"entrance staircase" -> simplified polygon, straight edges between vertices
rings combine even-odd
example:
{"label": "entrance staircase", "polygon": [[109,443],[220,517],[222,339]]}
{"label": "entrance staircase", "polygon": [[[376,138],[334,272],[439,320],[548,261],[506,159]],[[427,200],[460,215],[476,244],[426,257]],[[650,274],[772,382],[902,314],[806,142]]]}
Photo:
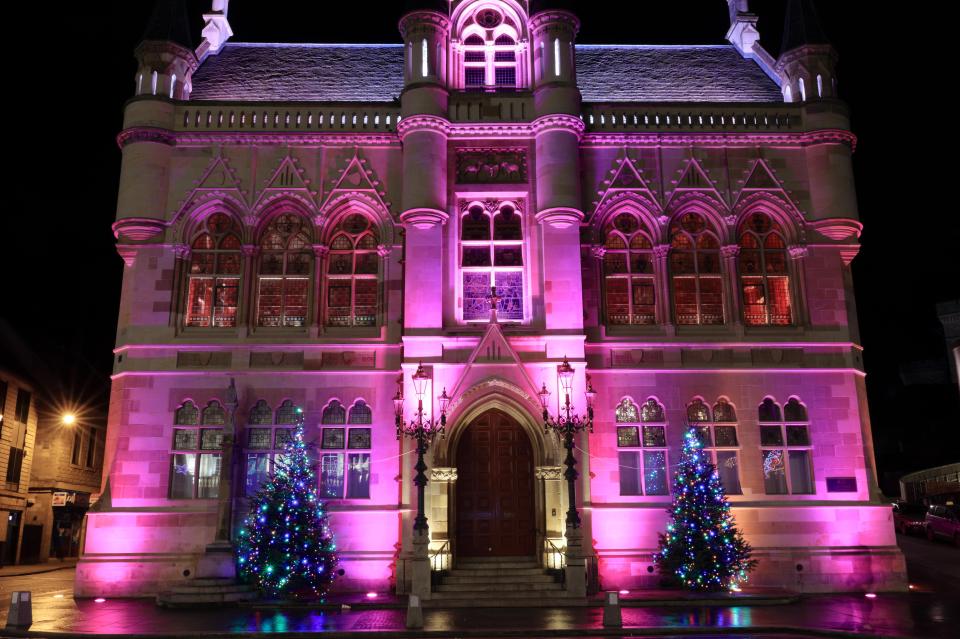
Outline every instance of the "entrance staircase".
{"label": "entrance staircase", "polygon": [[461,558],[456,561],[456,567],[443,573],[439,580],[439,585],[433,585],[432,600],[424,604],[432,607],[543,607],[561,605],[565,606],[576,605],[579,600],[568,596],[558,575],[551,574],[539,565],[534,557],[485,557],[481,558]]}
{"label": "entrance staircase", "polygon": [[250,585],[238,584],[235,579],[219,578],[193,578],[171,588],[157,595],[156,604],[162,607],[183,607],[231,604],[255,600],[259,593]]}

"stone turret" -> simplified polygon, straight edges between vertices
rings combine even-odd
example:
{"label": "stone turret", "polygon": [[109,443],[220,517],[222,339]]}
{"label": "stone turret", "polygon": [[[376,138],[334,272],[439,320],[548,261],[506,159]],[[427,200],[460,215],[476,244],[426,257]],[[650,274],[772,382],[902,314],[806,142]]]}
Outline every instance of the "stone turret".
{"label": "stone turret", "polygon": [[783,43],[780,56],[776,63],[775,69],[780,78],[785,102],[811,102],[837,97],[836,65],[837,53],[827,38],[819,19],[813,0],[788,0]]}
{"label": "stone turret", "polygon": [[135,94],[162,96],[172,99],[189,99],[192,75],[198,66],[198,60],[195,53],[190,32],[185,0],[158,0],[142,40],[134,52],[138,62]]}

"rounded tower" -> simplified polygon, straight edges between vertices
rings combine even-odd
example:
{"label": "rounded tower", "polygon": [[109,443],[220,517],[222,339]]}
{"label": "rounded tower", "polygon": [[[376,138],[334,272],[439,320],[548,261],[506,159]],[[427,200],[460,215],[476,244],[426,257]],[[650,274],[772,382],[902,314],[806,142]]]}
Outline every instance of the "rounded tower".
{"label": "rounded tower", "polygon": [[838,97],[836,75],[837,53],[827,38],[819,20],[813,0],[788,0],[784,37],[781,54],[774,68],[782,80],[781,86],[785,102],[811,102]]}

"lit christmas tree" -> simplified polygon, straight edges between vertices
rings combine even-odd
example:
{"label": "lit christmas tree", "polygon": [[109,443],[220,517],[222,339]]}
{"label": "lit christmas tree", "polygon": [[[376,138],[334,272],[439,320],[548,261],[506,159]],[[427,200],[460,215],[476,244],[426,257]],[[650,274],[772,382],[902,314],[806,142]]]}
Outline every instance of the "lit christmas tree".
{"label": "lit christmas tree", "polygon": [[266,596],[299,599],[324,599],[335,577],[344,573],[337,568],[339,561],[325,506],[318,498],[314,471],[310,467],[308,446],[305,442],[302,409],[297,409],[298,421],[292,437],[285,447],[285,454],[275,461],[274,471],[252,500],[251,509],[239,533],[237,556],[238,571],[242,579],[258,586]]}
{"label": "lit christmas tree", "polygon": [[674,501],[668,512],[673,517],[665,535],[660,533],[659,552],[654,556],[661,575],[669,579],[675,579],[689,589],[702,591],[737,590],[757,562],[750,558],[752,550],[736,526],[718,474],[695,431],[692,427],[686,434],[679,464],[674,483]]}

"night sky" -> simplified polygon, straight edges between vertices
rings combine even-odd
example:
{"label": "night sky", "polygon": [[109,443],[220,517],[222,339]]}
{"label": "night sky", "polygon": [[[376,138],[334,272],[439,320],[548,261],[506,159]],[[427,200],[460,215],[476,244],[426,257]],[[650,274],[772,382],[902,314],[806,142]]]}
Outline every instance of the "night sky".
{"label": "night sky", "polygon": [[[54,9],[37,2],[27,14],[6,16],[8,47],[4,65],[7,199],[2,216],[3,295],[0,300],[0,364],[24,368],[63,401],[82,403],[106,412],[122,266],[111,233],[121,159],[114,139],[121,127],[123,103],[132,95],[135,64],[132,52],[145,28],[153,0],[116,0],[109,2],[61,3]],[[947,360],[935,303],[960,297],[960,235],[956,203],[946,199],[956,186],[956,162],[940,148],[957,120],[937,48],[956,39],[949,22],[924,13],[921,2],[907,16],[892,9],[893,3],[819,1],[821,19],[840,56],[840,94],[852,106],[854,131],[859,137],[855,161],[864,246],[854,266],[872,420],[881,476],[889,493],[899,472],[960,460],[960,402],[956,385],[948,383]],[[340,3],[312,0],[234,0],[229,11],[235,41],[300,42],[398,42],[397,23],[404,2],[342,2],[349,12],[332,9]],[[604,2],[576,2],[583,26],[580,43],[722,43],[729,22],[724,0]],[[775,55],[779,49],[785,0],[752,0],[765,46]],[[189,1],[198,37],[202,14],[211,2]]]}

